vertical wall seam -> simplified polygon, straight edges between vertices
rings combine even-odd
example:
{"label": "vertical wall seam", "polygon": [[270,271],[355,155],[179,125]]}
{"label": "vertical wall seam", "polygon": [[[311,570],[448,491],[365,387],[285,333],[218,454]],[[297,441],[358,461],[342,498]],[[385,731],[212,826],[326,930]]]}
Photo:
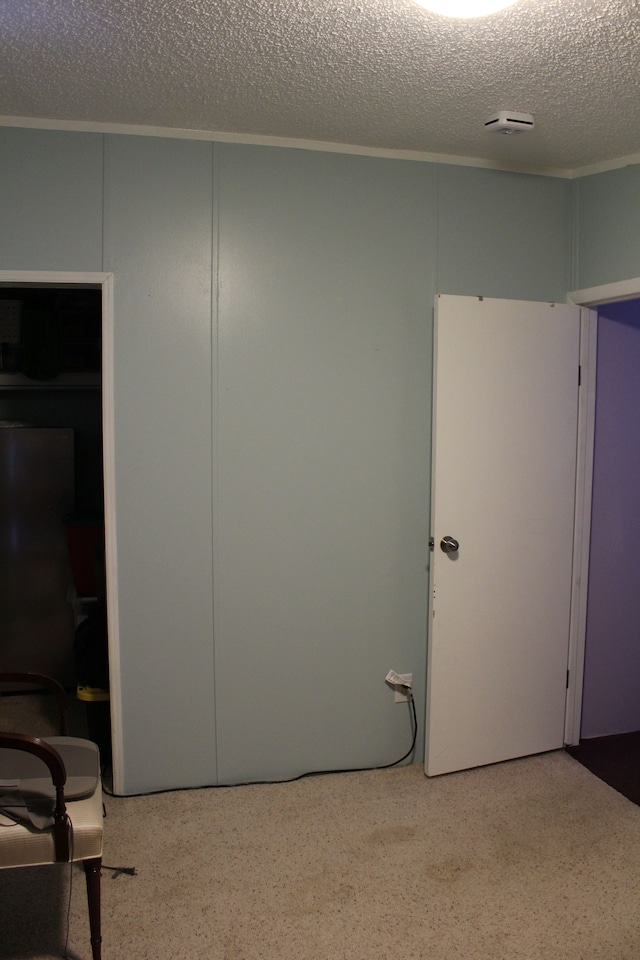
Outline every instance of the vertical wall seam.
{"label": "vertical wall seam", "polygon": [[435,164],[435,169],[433,177],[433,184],[432,193],[435,203],[435,242],[433,276],[433,287],[432,308],[435,295],[439,294],[439,270],[440,248],[440,180],[439,176],[441,164]]}
{"label": "vertical wall seam", "polygon": [[106,151],[106,139],[105,134],[101,134],[102,158],[102,176],[101,180],[102,194],[102,202],[101,209],[102,213],[101,234],[101,266],[102,272],[106,272],[105,263],[105,237],[106,215],[106,159],[105,155]]}
{"label": "vertical wall seam", "polygon": [[212,637],[213,707],[214,723],[213,740],[215,748],[215,782],[220,783],[220,747],[216,661],[218,632],[217,627],[217,598],[218,542],[219,509],[218,498],[219,484],[218,467],[219,461],[218,450],[219,429],[218,425],[219,357],[219,196],[218,169],[218,149],[215,143],[211,143],[211,181],[212,187],[211,232],[210,337],[211,369],[212,380],[211,387],[211,421],[210,438],[211,460],[211,514],[212,518],[211,531],[212,580],[211,584],[212,598]]}
{"label": "vertical wall seam", "polygon": [[102,268],[104,272],[111,272],[109,266],[109,227],[110,223],[109,216],[109,169],[108,156],[109,142],[107,134],[103,134],[102,137]]}
{"label": "vertical wall seam", "polygon": [[570,290],[575,290],[579,288],[579,236],[580,214],[580,179],[571,182],[571,265]]}

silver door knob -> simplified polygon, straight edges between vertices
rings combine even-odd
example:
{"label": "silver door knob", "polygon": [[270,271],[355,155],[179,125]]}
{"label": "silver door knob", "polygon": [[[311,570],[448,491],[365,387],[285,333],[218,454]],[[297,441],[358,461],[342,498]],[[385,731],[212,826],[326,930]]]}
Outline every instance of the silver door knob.
{"label": "silver door knob", "polygon": [[440,546],[443,552],[448,553],[453,553],[459,551],[459,542],[453,538],[449,536],[444,536],[440,542]]}

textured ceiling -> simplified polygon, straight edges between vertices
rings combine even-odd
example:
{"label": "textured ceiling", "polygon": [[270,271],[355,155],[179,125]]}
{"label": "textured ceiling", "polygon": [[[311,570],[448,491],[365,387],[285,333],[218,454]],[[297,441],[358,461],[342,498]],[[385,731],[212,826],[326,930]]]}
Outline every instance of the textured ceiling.
{"label": "textured ceiling", "polygon": [[[0,0],[0,116],[12,117],[136,125],[313,141],[468,158],[522,169],[568,171],[640,154],[640,0],[521,0],[503,12],[468,22],[434,15],[409,0]],[[500,108],[533,113],[535,130],[512,138],[484,131],[483,119]]]}

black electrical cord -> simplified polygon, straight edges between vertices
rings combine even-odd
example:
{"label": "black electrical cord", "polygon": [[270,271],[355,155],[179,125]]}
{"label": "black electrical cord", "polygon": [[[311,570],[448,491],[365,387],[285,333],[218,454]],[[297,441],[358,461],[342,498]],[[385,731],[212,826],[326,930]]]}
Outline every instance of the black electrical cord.
{"label": "black electrical cord", "polygon": [[414,700],[411,689],[407,687],[404,691],[412,709],[412,721],[413,731],[411,745],[405,754],[398,759],[387,764],[354,768],[345,768],[309,771],[294,777],[278,780],[259,780],[243,781],[232,784],[211,784],[198,787],[179,787],[168,790],[150,791],[144,793],[124,795],[118,795],[108,790],[103,786],[104,793],[111,797],[126,799],[130,797],[150,796],[156,794],[197,789],[230,789],[234,787],[257,785],[275,785],[295,782],[308,777],[329,775],[333,774],[363,772],[388,769],[401,763],[413,753],[417,738],[417,718]]}
{"label": "black electrical cord", "polygon": [[73,883],[74,849],[74,837],[73,822],[67,813],[66,819],[69,835],[69,890],[66,919],[66,937],[63,957],[67,960],[71,960],[68,955],[70,931],[70,920],[72,900]]}
{"label": "black electrical cord", "polygon": [[[306,777],[340,773],[361,772],[388,769],[399,764],[408,757],[414,750],[417,737],[417,720],[414,699],[410,689],[406,687],[405,692],[412,708],[413,730],[412,742],[408,751],[400,758],[390,763],[371,767],[366,767],[316,771],[311,771],[289,779],[278,781],[256,781],[259,783],[283,783],[294,782]],[[240,785],[249,785],[247,784],[237,784]]]}
{"label": "black electrical cord", "polygon": [[110,866],[102,863],[101,868],[102,870],[111,871],[113,874],[112,879],[117,879],[117,877],[124,874],[132,876],[137,876],[137,871],[136,867],[116,866]]}

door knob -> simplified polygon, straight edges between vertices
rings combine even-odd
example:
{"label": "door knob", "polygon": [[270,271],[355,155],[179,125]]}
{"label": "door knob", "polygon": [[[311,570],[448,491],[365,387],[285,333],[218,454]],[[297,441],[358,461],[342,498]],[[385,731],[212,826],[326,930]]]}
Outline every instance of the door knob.
{"label": "door knob", "polygon": [[459,551],[459,542],[452,537],[448,536],[444,536],[440,542],[440,546],[443,552],[448,553],[453,553]]}

